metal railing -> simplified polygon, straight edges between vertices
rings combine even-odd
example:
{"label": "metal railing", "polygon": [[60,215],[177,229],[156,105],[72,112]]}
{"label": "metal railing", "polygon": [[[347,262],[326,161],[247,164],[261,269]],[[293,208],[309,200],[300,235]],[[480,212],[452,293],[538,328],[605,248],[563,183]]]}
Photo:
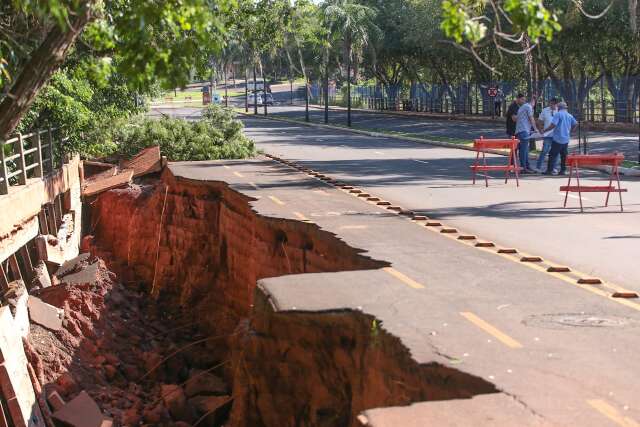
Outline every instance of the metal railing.
{"label": "metal railing", "polygon": [[54,158],[55,133],[59,134],[57,143],[64,143],[69,138],[63,138],[59,128],[50,128],[43,130],[39,129],[27,134],[20,134],[7,140],[0,140],[0,195],[8,194],[10,187],[16,185],[26,185],[28,178],[41,178],[55,169]]}

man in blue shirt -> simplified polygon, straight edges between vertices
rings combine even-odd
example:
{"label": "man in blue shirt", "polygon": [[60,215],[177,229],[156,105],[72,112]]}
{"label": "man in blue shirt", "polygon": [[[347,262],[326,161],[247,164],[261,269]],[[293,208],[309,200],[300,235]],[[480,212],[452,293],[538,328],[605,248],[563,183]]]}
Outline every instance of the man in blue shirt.
{"label": "man in blue shirt", "polygon": [[539,133],[535,122],[534,113],[536,98],[532,97],[530,102],[522,104],[518,110],[516,121],[515,137],[519,139],[518,155],[520,166],[522,169],[521,173],[530,173],[534,171],[530,168],[529,159],[529,143],[532,128],[537,133]]}
{"label": "man in blue shirt", "polygon": [[546,174],[551,174],[552,168],[556,161],[559,154],[561,158],[561,168],[559,174],[564,176],[566,169],[566,160],[571,133],[577,125],[577,121],[567,110],[567,104],[561,101],[558,105],[558,112],[554,115],[550,125],[543,132],[553,130],[552,136],[553,140]]}

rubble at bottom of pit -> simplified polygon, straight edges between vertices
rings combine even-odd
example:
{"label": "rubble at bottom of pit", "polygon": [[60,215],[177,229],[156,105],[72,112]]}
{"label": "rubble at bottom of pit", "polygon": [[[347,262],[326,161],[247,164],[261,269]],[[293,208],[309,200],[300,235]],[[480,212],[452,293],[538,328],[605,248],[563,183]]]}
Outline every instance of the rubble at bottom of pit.
{"label": "rubble at bottom of pit", "polygon": [[230,389],[222,379],[223,361],[212,359],[211,343],[199,335],[192,322],[181,318],[177,311],[166,311],[141,288],[137,289],[135,284],[122,285],[101,259],[85,254],[63,265],[53,277],[53,286],[32,293],[42,301],[63,310],[62,328],[51,330],[32,322],[29,336],[25,343],[26,352],[50,409],[55,425],[87,426],[92,416],[97,426],[135,426],[139,425],[168,426],[219,426],[225,422],[231,407]]}

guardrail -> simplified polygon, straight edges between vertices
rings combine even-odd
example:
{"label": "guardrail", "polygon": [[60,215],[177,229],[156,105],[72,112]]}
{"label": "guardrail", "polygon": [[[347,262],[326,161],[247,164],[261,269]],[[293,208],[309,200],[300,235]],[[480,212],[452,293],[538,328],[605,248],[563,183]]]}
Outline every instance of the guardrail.
{"label": "guardrail", "polygon": [[[58,143],[62,143],[68,139],[61,136],[59,128],[49,128],[44,130],[40,129],[27,134],[19,133],[16,137],[5,140],[0,140],[0,195],[8,194],[10,187],[14,185],[25,185],[29,178],[42,177],[55,169],[54,160],[54,147],[56,143],[54,133],[58,134]],[[7,150],[5,146],[10,146],[12,150]]]}

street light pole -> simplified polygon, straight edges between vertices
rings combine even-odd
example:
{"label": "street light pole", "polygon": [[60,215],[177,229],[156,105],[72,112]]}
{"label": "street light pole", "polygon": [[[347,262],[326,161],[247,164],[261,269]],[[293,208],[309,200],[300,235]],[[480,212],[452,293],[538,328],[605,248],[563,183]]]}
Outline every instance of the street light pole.
{"label": "street light pole", "polygon": [[348,127],[352,127],[351,112],[351,50],[350,39],[349,41],[347,55],[347,123]]}
{"label": "street light pole", "polygon": [[309,123],[309,82],[307,77],[305,75],[305,121]]}
{"label": "street light pole", "polygon": [[248,69],[245,64],[245,113],[248,113]]}
{"label": "street light pole", "polygon": [[228,107],[228,98],[227,79],[227,70],[226,65],[225,63],[224,76],[225,94],[225,107]]}
{"label": "street light pole", "polygon": [[329,104],[329,69],[329,65],[328,52],[327,55],[327,59],[325,68],[324,85],[324,99],[325,97],[324,122],[326,124],[328,124]]}

